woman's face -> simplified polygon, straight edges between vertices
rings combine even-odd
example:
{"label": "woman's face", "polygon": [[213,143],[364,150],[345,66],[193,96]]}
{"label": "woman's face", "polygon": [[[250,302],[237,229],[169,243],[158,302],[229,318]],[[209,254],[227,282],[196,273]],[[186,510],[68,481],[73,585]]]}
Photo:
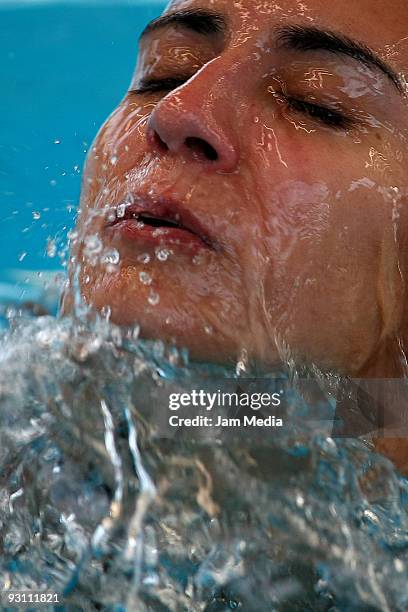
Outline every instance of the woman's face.
{"label": "woman's face", "polygon": [[188,347],[195,358],[221,361],[236,360],[242,352],[270,366],[286,358],[350,374],[390,374],[398,369],[406,323],[404,278],[407,267],[407,156],[408,114],[402,74],[408,63],[405,0],[395,1],[391,12],[386,0],[328,2],[324,0],[282,0],[278,3],[261,0],[177,0],[165,12],[169,19],[157,23],[142,36],[138,63],[130,89],[97,136],[86,164],[74,264],[80,264],[80,287],[86,301],[99,309],[110,306],[112,320],[120,324],[139,323],[144,336],[157,337]]}

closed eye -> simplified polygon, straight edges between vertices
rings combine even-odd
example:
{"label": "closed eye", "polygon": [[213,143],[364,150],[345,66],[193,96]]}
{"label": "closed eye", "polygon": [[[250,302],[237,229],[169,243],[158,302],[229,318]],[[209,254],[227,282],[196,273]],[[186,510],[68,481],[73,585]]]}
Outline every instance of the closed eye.
{"label": "closed eye", "polygon": [[[332,109],[287,96],[285,96],[285,101],[288,108],[296,112],[308,115],[311,118],[321,122],[333,129],[342,130],[348,130],[355,126],[355,121],[341,113]],[[192,76],[185,76],[183,77],[157,79],[142,79],[137,87],[131,90],[130,93],[140,94],[159,93],[169,92],[183,85]]]}
{"label": "closed eye", "polygon": [[326,107],[306,102],[305,101],[289,97],[286,97],[285,100],[287,105],[291,110],[308,115],[308,116],[321,122],[332,128],[340,130],[347,130],[355,126],[355,121],[351,118],[339,112]]}
{"label": "closed eye", "polygon": [[190,77],[186,76],[184,77],[169,78],[157,79],[142,79],[137,87],[131,90],[130,89],[130,93],[141,94],[145,94],[159,92],[168,92],[179,87],[185,83]]}

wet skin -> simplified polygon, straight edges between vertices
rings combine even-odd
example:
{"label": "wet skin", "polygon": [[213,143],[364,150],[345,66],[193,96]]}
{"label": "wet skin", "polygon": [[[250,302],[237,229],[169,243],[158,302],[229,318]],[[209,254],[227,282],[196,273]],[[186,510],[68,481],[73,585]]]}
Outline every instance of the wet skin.
{"label": "wet skin", "polygon": [[[100,310],[109,304],[114,322],[127,325],[138,321],[145,336],[165,339],[190,348],[192,358],[232,362],[245,350],[250,357],[270,366],[287,359],[353,376],[402,376],[408,329],[405,280],[408,263],[407,170],[408,101],[397,81],[408,66],[408,47],[405,2],[384,0],[281,2],[246,0],[191,0],[170,3],[166,15],[182,12],[177,22],[157,24],[141,38],[138,63],[129,91],[100,131],[89,154],[85,170],[78,227],[79,237],[73,248],[72,268],[80,263],[80,286],[86,300]],[[117,219],[117,205],[130,202],[136,215],[143,211],[183,226],[181,230],[138,225],[138,219]],[[346,44],[334,53],[333,37],[320,35],[326,30],[366,45],[377,55],[377,65]],[[98,233],[106,249],[118,249],[121,263],[107,267],[91,243]],[[200,10],[218,14],[215,20],[189,16],[182,11]],[[71,305],[67,294],[65,310]]]}

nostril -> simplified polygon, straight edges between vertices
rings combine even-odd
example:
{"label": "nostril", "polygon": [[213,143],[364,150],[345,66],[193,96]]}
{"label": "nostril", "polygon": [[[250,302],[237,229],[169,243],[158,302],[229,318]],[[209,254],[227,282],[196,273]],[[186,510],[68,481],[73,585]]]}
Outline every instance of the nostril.
{"label": "nostril", "polygon": [[157,132],[158,131],[154,131],[153,136],[153,138],[154,142],[158,149],[164,152],[168,151],[168,147],[166,143],[165,143]]}
{"label": "nostril", "polygon": [[188,137],[185,141],[186,146],[194,152],[202,156],[211,161],[216,161],[218,158],[218,154],[216,150],[208,143],[204,140],[196,137]]}

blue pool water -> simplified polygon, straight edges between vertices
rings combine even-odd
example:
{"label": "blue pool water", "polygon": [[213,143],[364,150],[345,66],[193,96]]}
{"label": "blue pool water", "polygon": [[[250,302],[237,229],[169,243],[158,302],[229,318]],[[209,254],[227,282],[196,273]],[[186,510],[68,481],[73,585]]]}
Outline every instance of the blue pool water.
{"label": "blue pool water", "polygon": [[46,251],[47,238],[60,240],[72,226],[78,200],[81,170],[86,152],[99,127],[126,91],[136,59],[138,37],[145,24],[161,12],[165,3],[152,0],[142,3],[138,1],[86,2],[22,2],[16,0],[0,2],[0,237],[2,248],[0,268],[0,299],[21,300],[39,297],[42,280],[48,275],[39,278],[35,271],[51,271],[61,269],[60,257],[49,258]]}

